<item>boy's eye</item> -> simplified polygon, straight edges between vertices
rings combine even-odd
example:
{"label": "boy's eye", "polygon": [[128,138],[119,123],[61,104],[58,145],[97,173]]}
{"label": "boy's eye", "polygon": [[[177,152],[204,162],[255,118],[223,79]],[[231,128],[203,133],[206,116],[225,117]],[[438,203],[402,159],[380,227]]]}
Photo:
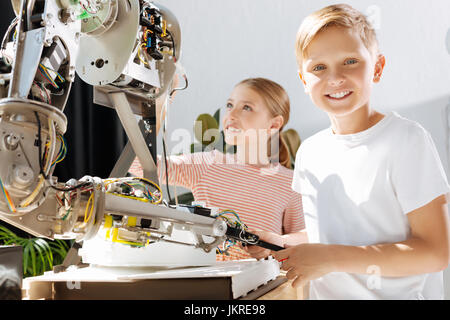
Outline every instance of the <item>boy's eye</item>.
{"label": "boy's eye", "polygon": [[325,69],[325,66],[323,65],[318,65],[314,67],[313,70],[314,71],[320,71]]}
{"label": "boy's eye", "polygon": [[226,105],[226,109],[230,109],[234,106],[230,103],[227,103]]}
{"label": "boy's eye", "polygon": [[244,105],[243,108],[243,110],[250,111],[252,111],[252,108],[250,106],[246,105]]}
{"label": "boy's eye", "polygon": [[354,64],[358,62],[357,59],[349,59],[345,61],[345,64]]}

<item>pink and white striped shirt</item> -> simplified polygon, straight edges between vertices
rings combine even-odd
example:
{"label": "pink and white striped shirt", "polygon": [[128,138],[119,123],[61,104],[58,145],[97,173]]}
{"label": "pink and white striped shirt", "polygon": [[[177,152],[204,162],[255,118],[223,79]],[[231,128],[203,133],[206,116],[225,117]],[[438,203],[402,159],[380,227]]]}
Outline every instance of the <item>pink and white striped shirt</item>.
{"label": "pink and white striped shirt", "polygon": [[[168,170],[169,184],[185,187],[191,190],[196,201],[205,202],[207,207],[216,207],[220,210],[233,210],[239,215],[241,220],[251,229],[270,231],[277,234],[285,234],[298,232],[305,228],[301,199],[300,195],[291,189],[293,171],[279,164],[264,168],[246,164],[237,164],[233,155],[225,155],[215,149],[214,151],[204,152],[168,157]],[[165,182],[165,168],[163,163],[161,166],[161,157],[158,157],[158,172],[161,184]],[[136,159],[129,172],[142,177],[142,170],[139,163]],[[231,258],[246,258],[250,257],[243,251],[230,250]]]}

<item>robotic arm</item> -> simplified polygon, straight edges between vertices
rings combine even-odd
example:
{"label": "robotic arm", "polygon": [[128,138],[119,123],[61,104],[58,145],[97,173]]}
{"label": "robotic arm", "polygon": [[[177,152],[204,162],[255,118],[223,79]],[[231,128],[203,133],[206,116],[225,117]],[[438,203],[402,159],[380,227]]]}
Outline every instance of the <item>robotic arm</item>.
{"label": "robotic arm", "polygon": [[[160,113],[159,107],[173,89],[172,83],[180,54],[180,28],[174,15],[168,10],[147,0],[11,0],[16,16],[4,37],[0,49],[0,213],[1,219],[38,237],[86,240],[93,238],[102,226],[109,240],[134,246],[144,246],[157,241],[167,241],[194,246],[209,252],[226,239],[235,240],[276,250],[283,249],[259,240],[258,236],[247,232],[241,224],[226,222],[208,209],[190,206],[174,208],[162,205],[162,192],[158,185],[156,166],[156,120]],[[63,112],[76,72],[84,82],[94,86],[94,102],[115,109],[128,136],[129,142],[113,171],[113,176],[108,179],[86,176],[80,180],[72,179],[62,184],[52,175],[56,164],[63,159],[66,147],[63,136],[67,126],[67,120]],[[136,153],[145,171],[143,178],[114,178],[125,175]],[[174,229],[189,231],[194,235],[194,243],[174,240],[171,236]]]}
{"label": "robotic arm", "polygon": [[[146,0],[11,0],[17,16],[6,33],[1,46],[0,81],[0,212],[1,219],[36,236],[48,238],[70,238],[80,241],[92,238],[102,225],[111,231],[110,238],[114,241],[137,245],[146,245],[152,241],[161,241],[176,228],[191,231],[197,238],[196,246],[208,252],[224,240],[227,227],[225,222],[212,216],[167,207],[161,204],[163,192],[159,189],[155,163],[156,111],[156,102],[170,90],[180,52],[180,29],[174,16],[165,8]],[[117,178],[103,179],[87,176],[79,180],[72,179],[62,184],[52,175],[55,165],[63,158],[65,150],[64,135],[68,123],[63,111],[76,73],[86,82],[94,86],[96,102],[116,109],[128,135],[131,145],[144,167],[144,178]],[[212,242],[205,242],[203,236],[212,237]],[[138,126],[136,115],[141,119]]]}

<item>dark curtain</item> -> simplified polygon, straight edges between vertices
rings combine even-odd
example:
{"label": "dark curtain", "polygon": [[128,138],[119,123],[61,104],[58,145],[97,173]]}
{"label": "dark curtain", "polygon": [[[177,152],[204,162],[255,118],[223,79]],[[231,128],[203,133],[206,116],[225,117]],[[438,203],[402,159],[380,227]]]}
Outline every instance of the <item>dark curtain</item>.
{"label": "dark curtain", "polygon": [[[58,181],[64,182],[72,178],[78,179],[86,175],[97,176],[103,178],[107,178],[127,141],[126,135],[122,127],[115,110],[110,108],[93,104],[93,90],[91,86],[86,84],[76,77],[67,103],[64,112],[67,117],[68,123],[67,130],[65,136],[68,148],[66,158],[55,167],[54,176],[58,177]],[[15,16],[9,0],[1,0],[0,9],[0,39],[2,39],[10,23]]]}
{"label": "dark curtain", "polygon": [[68,147],[68,152],[65,160],[58,164],[54,172],[54,176],[57,176],[59,181],[66,181],[71,178],[79,179],[85,175],[97,176],[103,178],[107,178],[127,141],[126,135],[118,118],[116,111],[113,109],[97,105],[93,103],[93,88],[76,77],[64,113],[67,117],[68,121],[67,131],[65,135]]}

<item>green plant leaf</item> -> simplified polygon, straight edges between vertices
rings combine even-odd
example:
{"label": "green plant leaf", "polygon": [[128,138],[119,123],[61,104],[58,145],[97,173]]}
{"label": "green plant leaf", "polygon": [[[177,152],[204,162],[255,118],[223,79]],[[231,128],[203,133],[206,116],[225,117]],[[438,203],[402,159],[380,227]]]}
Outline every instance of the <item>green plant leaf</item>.
{"label": "green plant leaf", "polygon": [[[205,134],[206,131],[212,129],[219,130],[219,125],[215,118],[210,115],[211,114],[203,113],[205,114],[201,114],[197,117],[196,122],[194,128],[194,133],[195,137],[198,141],[204,145],[206,144],[207,145],[213,142],[214,142],[215,138],[211,139],[213,141],[206,141],[204,140]],[[201,125],[197,125],[200,121]]]}
{"label": "green plant leaf", "polygon": [[54,264],[57,264],[56,260],[57,261],[63,261],[66,255],[67,255],[68,247],[63,241],[59,242],[60,241],[56,242],[50,242],[49,244],[52,249],[53,254]]}
{"label": "green plant leaf", "polygon": [[192,143],[191,146],[191,153],[200,152],[204,151],[204,145],[197,143]]}
{"label": "green plant leaf", "polygon": [[58,240],[53,241],[58,244],[59,244],[67,250],[69,250],[69,245],[65,242],[67,241],[56,239]]}
{"label": "green plant leaf", "polygon": [[39,238],[25,238],[18,236],[4,226],[0,225],[0,244],[10,244],[21,245],[23,252],[23,276],[26,277],[39,275],[46,271],[51,270],[56,263],[62,263],[67,253],[69,247],[65,241],[61,240],[49,241]]}
{"label": "green plant leaf", "polygon": [[30,246],[26,243],[24,243],[23,260],[23,272],[25,277],[28,273],[29,262],[30,256]]}
{"label": "green plant leaf", "polygon": [[37,258],[41,258],[40,259],[36,259],[36,273],[35,275],[39,274],[45,270],[45,260],[44,255],[45,250],[41,247],[37,243],[36,239],[32,239],[31,241],[35,250]]}
{"label": "green plant leaf", "polygon": [[34,248],[33,243],[32,241],[29,241],[27,245],[28,248],[29,246],[29,250],[31,261],[32,275],[35,276],[37,275],[36,268],[36,253]]}
{"label": "green plant leaf", "polygon": [[[53,255],[50,247],[47,241],[43,240],[45,239],[36,238],[35,241],[36,247],[40,248],[42,251],[42,258],[46,258],[48,262],[48,265],[50,269],[53,267]],[[45,271],[46,270],[45,265],[45,259],[43,260],[44,270],[42,271]]]}
{"label": "green plant leaf", "polygon": [[219,108],[214,114],[213,116],[219,126],[220,126],[220,114],[221,108]]}
{"label": "green plant leaf", "polygon": [[17,237],[17,235],[7,228],[5,226],[1,225],[0,224],[0,229],[4,234],[4,235],[8,237],[15,238]]}

